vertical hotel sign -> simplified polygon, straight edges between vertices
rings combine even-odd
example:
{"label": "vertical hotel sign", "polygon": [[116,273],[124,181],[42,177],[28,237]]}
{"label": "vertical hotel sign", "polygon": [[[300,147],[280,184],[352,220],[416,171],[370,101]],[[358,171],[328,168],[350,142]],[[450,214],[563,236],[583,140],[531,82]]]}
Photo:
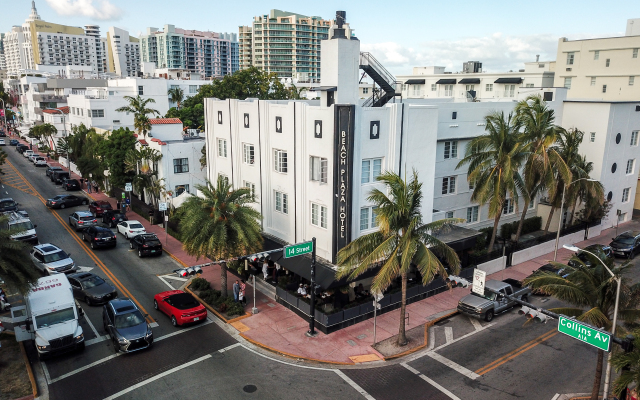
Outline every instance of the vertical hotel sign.
{"label": "vertical hotel sign", "polygon": [[353,152],[354,127],[355,109],[355,105],[335,105],[334,163],[334,243],[333,247],[334,261],[335,263],[335,256],[339,250],[347,245],[351,239],[352,197]]}

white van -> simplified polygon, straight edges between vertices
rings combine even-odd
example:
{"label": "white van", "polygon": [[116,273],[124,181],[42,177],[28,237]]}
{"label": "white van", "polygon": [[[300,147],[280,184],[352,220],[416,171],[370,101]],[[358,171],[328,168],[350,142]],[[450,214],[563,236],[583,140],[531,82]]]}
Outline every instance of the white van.
{"label": "white van", "polygon": [[33,340],[40,359],[50,355],[59,354],[75,350],[81,350],[85,347],[83,331],[79,323],[79,316],[84,315],[74,299],[72,289],[65,274],[58,274],[40,278],[28,294],[26,300],[26,306],[13,307],[11,311],[17,341]]}

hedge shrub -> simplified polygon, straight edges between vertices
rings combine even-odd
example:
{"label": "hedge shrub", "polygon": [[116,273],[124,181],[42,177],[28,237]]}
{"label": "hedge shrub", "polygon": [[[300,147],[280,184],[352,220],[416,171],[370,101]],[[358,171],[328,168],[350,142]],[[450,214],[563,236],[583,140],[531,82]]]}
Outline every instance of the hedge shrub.
{"label": "hedge shrub", "polygon": [[[535,217],[527,218],[523,221],[523,225],[521,235],[527,234],[533,232],[540,230],[542,225],[542,219],[539,215]],[[519,225],[519,221],[515,221],[511,223],[503,224],[500,229],[500,236],[503,238],[510,238],[512,234],[516,234]]]}
{"label": "hedge shrub", "polygon": [[202,278],[194,278],[192,281],[190,288],[193,290],[203,291],[207,290],[211,288],[210,283],[206,280]]}

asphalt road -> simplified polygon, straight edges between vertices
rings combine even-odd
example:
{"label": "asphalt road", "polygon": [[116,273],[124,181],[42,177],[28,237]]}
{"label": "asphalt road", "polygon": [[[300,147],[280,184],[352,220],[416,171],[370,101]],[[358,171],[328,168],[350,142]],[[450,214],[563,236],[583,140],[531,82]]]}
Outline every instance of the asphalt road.
{"label": "asphalt road", "polygon": [[[399,362],[377,363],[339,370],[317,365],[311,366],[265,354],[241,343],[211,317],[203,324],[188,328],[174,328],[165,316],[153,309],[153,294],[180,286],[183,282],[167,275],[180,266],[168,256],[139,259],[129,248],[126,240],[118,234],[118,246],[113,249],[90,250],[66,224],[69,213],[86,207],[50,211],[42,201],[65,191],[48,180],[43,169],[34,167],[11,147],[5,147],[9,161],[20,174],[5,164],[0,197],[12,197],[28,211],[42,243],[52,242],[70,252],[77,265],[85,267],[117,286],[120,297],[132,297],[144,310],[153,324],[156,341],[151,349],[128,355],[116,355],[101,322],[101,307],[84,306],[86,317],[82,324],[87,342],[86,351],[56,357],[43,363],[51,399],[100,399],[107,398],[202,399],[288,398],[297,399],[390,399],[405,398],[428,399],[552,399],[556,393],[586,392],[590,390],[595,370],[596,350],[556,331],[557,321],[541,324],[527,323],[514,309],[498,316],[489,324],[459,315],[437,324],[430,331],[431,347]],[[533,297],[532,302],[547,309],[559,305],[554,299]],[[37,363],[31,344],[26,345],[32,362]],[[637,281],[640,268],[634,267],[632,274]]]}

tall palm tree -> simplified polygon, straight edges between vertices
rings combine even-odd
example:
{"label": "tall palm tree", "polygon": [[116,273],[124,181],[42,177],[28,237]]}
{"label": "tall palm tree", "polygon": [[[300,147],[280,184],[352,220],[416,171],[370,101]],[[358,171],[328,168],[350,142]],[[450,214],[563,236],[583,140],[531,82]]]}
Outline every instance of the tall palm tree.
{"label": "tall palm tree", "polygon": [[591,173],[593,170],[593,162],[587,162],[586,156],[580,156],[576,158],[575,163],[571,168],[574,184],[570,186],[567,192],[568,203],[571,207],[571,211],[567,225],[571,225],[573,221],[575,210],[578,204],[582,203],[586,205],[593,203],[592,199],[596,199],[599,203],[603,199],[604,193],[604,189],[601,183],[587,180],[586,179],[575,181],[582,178],[589,178]]}
{"label": "tall palm tree", "polygon": [[562,129],[554,124],[555,120],[554,110],[547,107],[546,102],[538,95],[532,95],[521,101],[515,107],[516,116],[523,128],[522,141],[527,144],[528,155],[522,172],[524,185],[523,192],[524,205],[516,234],[516,241],[519,239],[529,206],[543,189],[548,189],[554,196],[556,173],[566,179],[570,179],[570,171],[554,147]]}
{"label": "tall palm tree", "polygon": [[58,130],[55,126],[49,123],[45,123],[45,124],[40,125],[40,132],[41,136],[45,139],[47,143],[47,147],[53,147],[52,144],[52,137],[57,134]]}
{"label": "tall palm tree", "polygon": [[[225,260],[229,258],[255,253],[262,249],[261,223],[262,215],[250,205],[255,202],[250,190],[246,188],[235,189],[220,176],[215,187],[208,181],[203,185],[196,185],[202,196],[191,196],[181,207],[182,218],[180,227],[181,237],[185,251],[190,255],[198,257],[206,257],[212,260]],[[221,263],[221,290],[223,296],[227,297],[227,270],[226,263]]]}
{"label": "tall palm tree", "polygon": [[184,100],[184,92],[182,88],[178,87],[173,87],[168,90],[168,94],[171,102],[176,103],[177,105],[177,109],[180,109],[182,101]]}
{"label": "tall palm tree", "polygon": [[[538,272],[524,280],[524,284],[545,293],[553,296],[571,305],[570,307],[555,308],[550,311],[572,317],[597,327],[604,327],[607,331],[611,329],[616,296],[617,277],[622,279],[618,317],[624,322],[632,322],[640,318],[640,312],[637,308],[640,300],[640,284],[630,285],[630,280],[623,277],[633,265],[629,263],[611,268],[616,279],[612,278],[600,262],[588,267],[578,258],[573,256],[574,266],[565,265],[558,263],[553,263],[556,267],[564,268],[564,277],[552,272]],[[596,372],[591,396],[591,400],[597,400],[600,388],[604,355],[604,351],[598,349]]]}
{"label": "tall palm tree", "polygon": [[[20,241],[12,240],[11,236],[19,233],[21,229],[0,229],[0,277],[10,287],[24,294],[29,291],[29,283],[36,281],[40,275],[30,259],[26,243]],[[6,225],[9,217],[0,215],[0,226]]]}
{"label": "tall palm tree", "polygon": [[353,280],[376,265],[382,265],[373,280],[371,288],[373,292],[382,292],[389,287],[397,277],[401,278],[402,296],[398,345],[403,346],[407,344],[405,322],[407,276],[413,263],[420,272],[424,286],[432,281],[437,274],[446,279],[447,271],[436,255],[440,256],[449,265],[451,273],[457,273],[460,263],[456,252],[431,234],[435,231],[446,228],[449,224],[462,221],[457,219],[449,219],[423,224],[420,210],[422,198],[422,184],[418,180],[417,174],[414,169],[410,182],[405,182],[398,174],[386,172],[377,177],[377,181],[386,185],[386,190],[382,191],[375,189],[370,192],[368,199],[376,207],[376,220],[379,227],[378,231],[359,237],[340,250],[337,255],[338,264],[337,279],[348,277]]}
{"label": "tall palm tree", "polygon": [[524,182],[519,172],[528,155],[526,145],[522,140],[519,130],[522,123],[510,113],[505,119],[504,112],[494,112],[485,116],[486,134],[472,139],[466,149],[464,158],[458,163],[456,169],[468,164],[468,180],[476,182],[472,195],[470,199],[482,205],[489,204],[489,217],[494,218],[493,230],[489,244],[488,251],[492,251],[496,236],[499,222],[507,199],[514,201],[518,198],[518,194],[524,191]]}
{"label": "tall palm tree", "polygon": [[138,134],[143,136],[144,139],[146,139],[147,134],[150,129],[149,115],[160,115],[159,111],[148,107],[148,103],[155,103],[155,100],[151,98],[143,99],[139,94],[135,97],[129,96],[123,96],[130,104],[119,108],[115,111],[134,113],[134,126]]}
{"label": "tall palm tree", "polygon": [[611,359],[611,365],[615,368],[619,375],[614,382],[613,387],[613,393],[619,397],[626,388],[632,383],[636,383],[640,382],[640,330],[637,330],[633,335],[633,349],[630,353],[620,352],[614,353]]}

